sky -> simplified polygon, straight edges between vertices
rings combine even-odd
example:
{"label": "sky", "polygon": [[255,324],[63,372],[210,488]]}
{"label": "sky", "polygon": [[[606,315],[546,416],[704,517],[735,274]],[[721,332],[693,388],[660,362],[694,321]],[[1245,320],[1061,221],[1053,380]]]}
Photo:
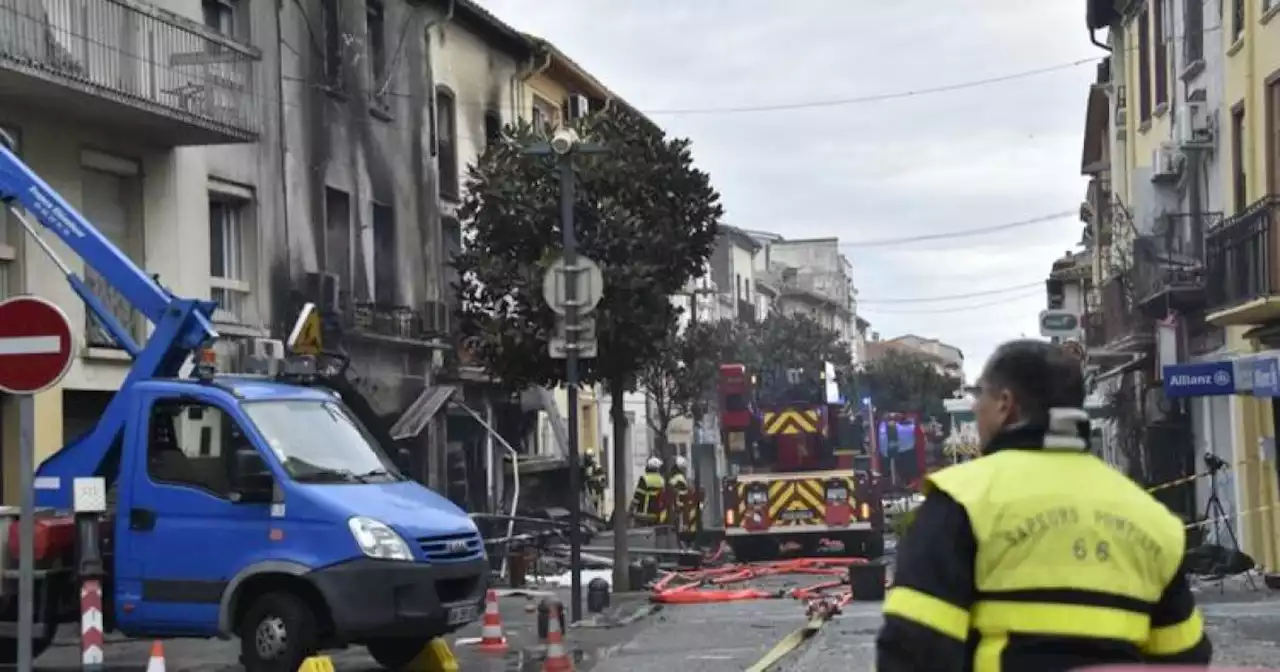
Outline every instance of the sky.
{"label": "sky", "polygon": [[[1074,215],[988,234],[884,246],[859,246],[859,242],[959,232],[1078,211],[1087,184],[1079,171],[1087,92],[1096,72],[1094,62],[1069,64],[1106,55],[1088,42],[1084,1],[1072,0],[479,0],[480,4],[516,28],[550,40],[603,83],[674,136],[691,138],[695,160],[721,193],[727,225],[776,232],[788,238],[838,237],[852,265],[860,313],[884,339],[910,333],[943,340],[964,350],[968,379],[975,379],[992,350],[1005,339],[1038,336],[1037,315],[1045,306],[1044,282],[1053,261],[1078,246],[1083,225]],[[926,90],[987,81],[940,92]],[[970,298],[944,298],[1009,289]],[[990,81],[1038,70],[1049,72]]]}

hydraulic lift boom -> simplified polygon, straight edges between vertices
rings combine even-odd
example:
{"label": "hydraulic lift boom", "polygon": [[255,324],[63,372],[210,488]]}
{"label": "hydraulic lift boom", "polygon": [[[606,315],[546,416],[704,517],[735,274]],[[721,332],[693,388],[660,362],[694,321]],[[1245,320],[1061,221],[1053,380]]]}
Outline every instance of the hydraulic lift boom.
{"label": "hydraulic lift boom", "polygon": [[[0,150],[0,201],[11,208],[31,237],[59,268],[97,321],[134,360],[120,390],[144,380],[176,377],[191,354],[218,337],[212,322],[216,301],[176,298],[121,251],[13,153],[11,139],[3,135]],[[121,434],[126,417],[129,395],[116,394],[93,430],[44,460],[38,471],[37,506],[69,508],[72,498],[71,482],[75,476],[100,475],[113,479],[115,468],[107,463],[110,450]],[[151,335],[141,346],[84,282],[59,257],[22,213],[12,206],[20,205],[47,229],[54,233],[155,326]]]}

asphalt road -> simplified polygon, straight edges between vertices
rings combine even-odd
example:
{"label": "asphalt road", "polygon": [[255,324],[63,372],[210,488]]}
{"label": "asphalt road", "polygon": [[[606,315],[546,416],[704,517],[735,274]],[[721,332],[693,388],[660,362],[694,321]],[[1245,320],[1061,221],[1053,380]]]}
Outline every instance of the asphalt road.
{"label": "asphalt road", "polygon": [[[613,627],[573,627],[567,638],[579,672],[735,672],[744,670],[806,621],[802,604],[792,600],[783,599],[733,603],[669,607],[630,623]],[[1209,584],[1198,595],[1216,651],[1216,665],[1263,666],[1280,661],[1280,595],[1233,584],[1220,594],[1215,584]],[[880,603],[853,603],[776,668],[781,672],[821,672],[828,670],[872,669],[874,636],[880,624]],[[455,647],[463,670],[470,672],[534,672],[541,667],[542,651],[537,640],[533,615],[525,610],[524,598],[504,598],[502,610],[512,652],[497,656],[479,654],[464,642],[478,634],[478,627],[460,632],[461,642]],[[236,669],[237,643],[178,640],[165,643],[169,671],[209,672]],[[150,642],[112,642],[107,649],[109,669],[134,672],[145,668]],[[71,640],[42,656],[36,668],[43,671],[76,669],[77,650]],[[377,669],[361,648],[353,648],[333,655],[338,672],[352,672]],[[644,607],[644,596],[616,596],[614,613],[626,616]],[[810,583],[812,579],[800,579],[791,585]]]}

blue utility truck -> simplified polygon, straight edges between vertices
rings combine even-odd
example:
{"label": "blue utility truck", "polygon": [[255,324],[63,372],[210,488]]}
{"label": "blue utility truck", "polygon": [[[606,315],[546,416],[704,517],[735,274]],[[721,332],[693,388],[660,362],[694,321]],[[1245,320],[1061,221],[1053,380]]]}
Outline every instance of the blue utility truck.
{"label": "blue utility truck", "polygon": [[[125,255],[5,147],[0,147],[0,200],[23,209],[80,256],[151,322],[150,337],[141,344],[46,244],[36,227],[22,217],[31,237],[63,269],[73,290],[134,363],[96,427],[47,458],[37,470],[35,653],[47,649],[59,624],[78,622],[84,536],[72,515],[74,480],[99,476],[107,483],[107,510],[96,527],[101,561],[104,627],[136,638],[240,637],[242,663],[249,672],[294,672],[305,657],[324,649],[363,644],[383,667],[398,668],[414,659],[430,640],[478,619],[487,585],[488,563],[480,533],[466,513],[443,497],[404,476],[334,391],[286,378],[219,376],[211,365],[214,302],[175,297]],[[18,526],[12,523],[0,542],[0,666],[13,663],[16,653]],[[306,373],[307,361],[299,361],[292,371]]]}

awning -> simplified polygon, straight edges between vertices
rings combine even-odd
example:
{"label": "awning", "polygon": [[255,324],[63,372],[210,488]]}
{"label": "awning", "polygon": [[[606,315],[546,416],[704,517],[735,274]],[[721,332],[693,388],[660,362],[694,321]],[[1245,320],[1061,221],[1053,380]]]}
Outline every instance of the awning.
{"label": "awning", "polygon": [[456,386],[448,385],[427,386],[391,428],[389,433],[393,439],[397,441],[416,437],[421,433],[444,406],[457,390]]}

